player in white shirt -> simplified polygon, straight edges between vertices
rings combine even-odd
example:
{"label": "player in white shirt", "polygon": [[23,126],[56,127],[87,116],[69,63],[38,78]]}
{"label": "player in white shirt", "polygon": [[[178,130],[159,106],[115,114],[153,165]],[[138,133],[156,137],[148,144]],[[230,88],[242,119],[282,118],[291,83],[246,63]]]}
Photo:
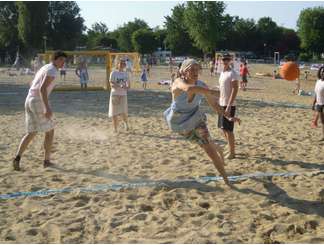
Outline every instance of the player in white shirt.
{"label": "player in white shirt", "polygon": [[224,54],[222,58],[222,64],[223,68],[220,74],[219,80],[220,94],[219,103],[225,112],[225,116],[219,116],[218,127],[221,128],[228,143],[229,147],[229,153],[225,156],[227,159],[231,159],[235,158],[235,147],[234,126],[234,122],[228,120],[226,117],[234,117],[236,108],[235,104],[235,100],[237,95],[239,85],[239,74],[231,68],[231,61],[232,59],[230,54]]}
{"label": "player in white shirt", "polygon": [[43,66],[36,74],[31,84],[25,103],[25,112],[27,133],[21,140],[15,159],[13,161],[13,169],[19,171],[20,169],[20,160],[22,155],[26,149],[38,132],[44,132],[45,136],[44,145],[45,153],[43,166],[47,167],[51,166],[50,157],[51,150],[54,134],[54,123],[52,119],[52,111],[48,99],[54,87],[54,80],[57,75],[58,69],[63,67],[67,56],[64,52],[56,51],[53,55],[53,59],[51,63]]}
{"label": "player in white shirt", "polygon": [[315,91],[315,97],[313,103],[313,110],[315,111],[314,118],[312,122],[312,127],[315,128],[318,126],[318,120],[320,117],[322,124],[322,137],[321,141],[324,141],[324,66],[323,66],[319,69],[318,74],[318,79],[316,83],[314,91]]}
{"label": "player in white shirt", "polygon": [[121,117],[124,123],[126,131],[128,128],[128,109],[127,92],[130,87],[130,82],[128,73],[124,70],[126,66],[126,63],[124,59],[119,59],[117,63],[117,69],[111,72],[109,81],[111,86],[111,90],[109,104],[109,110],[108,115],[113,119],[114,132],[118,132],[118,121],[119,123],[118,117]]}

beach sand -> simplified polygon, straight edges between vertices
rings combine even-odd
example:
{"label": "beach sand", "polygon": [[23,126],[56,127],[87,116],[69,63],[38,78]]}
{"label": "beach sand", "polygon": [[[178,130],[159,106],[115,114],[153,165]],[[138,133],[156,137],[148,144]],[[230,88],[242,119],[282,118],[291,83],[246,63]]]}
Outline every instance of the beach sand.
{"label": "beach sand", "polygon": [[[235,189],[230,189],[221,182],[200,183],[188,180],[202,176],[219,176],[211,162],[199,147],[170,132],[161,114],[171,103],[171,97],[167,86],[158,86],[156,82],[169,79],[167,68],[159,67],[152,70],[148,91],[141,91],[140,83],[134,82],[128,95],[130,131],[126,132],[122,127],[118,135],[113,134],[111,120],[107,117],[109,94],[105,91],[89,91],[53,92],[50,98],[56,121],[55,141],[52,158],[57,167],[44,169],[42,165],[43,153],[42,147],[43,135],[38,135],[21,160],[22,172],[13,172],[11,163],[20,140],[25,131],[24,120],[24,102],[31,76],[8,77],[4,72],[0,78],[0,194],[22,191],[33,191],[71,187],[76,191],[40,197],[22,197],[0,201],[0,243],[278,243],[324,243],[324,174],[319,172],[324,170],[324,142],[319,142],[322,130],[310,128],[312,110],[305,108],[294,108],[286,104],[311,105],[312,97],[291,95],[295,84],[286,81],[254,76],[250,79],[248,92],[238,92],[238,115],[242,121],[241,126],[236,126],[237,159],[226,161],[226,170],[230,176],[262,172],[302,172],[299,176],[250,179],[235,182]],[[145,187],[84,193],[77,191],[78,187],[92,187],[99,184],[135,183],[163,180],[170,186]],[[217,128],[217,117],[204,102],[202,108],[207,112],[209,129],[214,140],[226,149],[222,134]],[[211,86],[217,86],[217,78],[209,76],[206,69],[201,78]],[[79,85],[69,70],[67,82],[58,81],[59,86]],[[105,70],[99,70],[90,74],[96,81],[92,85],[100,85],[99,79],[104,79]],[[307,91],[313,91],[315,79],[311,81],[302,81],[302,88]],[[256,65],[251,67],[251,74],[271,67]],[[134,74],[132,81],[139,80]]]}

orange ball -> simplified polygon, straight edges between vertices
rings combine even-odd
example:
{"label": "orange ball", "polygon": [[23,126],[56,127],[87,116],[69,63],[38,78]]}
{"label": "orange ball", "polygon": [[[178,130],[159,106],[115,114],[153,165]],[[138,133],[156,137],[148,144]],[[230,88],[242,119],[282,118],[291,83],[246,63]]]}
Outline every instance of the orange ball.
{"label": "orange ball", "polygon": [[280,69],[280,76],[285,79],[289,81],[293,81],[297,79],[299,77],[299,73],[300,73],[298,64],[294,62],[287,62],[283,64],[283,65]]}

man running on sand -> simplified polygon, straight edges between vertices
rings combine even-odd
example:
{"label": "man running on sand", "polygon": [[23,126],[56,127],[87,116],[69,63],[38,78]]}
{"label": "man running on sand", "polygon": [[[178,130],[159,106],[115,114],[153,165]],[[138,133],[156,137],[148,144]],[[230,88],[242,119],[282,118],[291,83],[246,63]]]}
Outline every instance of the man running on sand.
{"label": "man running on sand", "polygon": [[26,149],[38,132],[45,132],[45,136],[44,145],[45,153],[43,165],[44,167],[48,167],[52,165],[50,161],[50,154],[54,136],[54,123],[52,119],[52,111],[49,103],[48,98],[53,89],[55,84],[53,82],[57,75],[58,69],[63,67],[67,56],[64,52],[56,51],[53,55],[53,59],[51,63],[43,66],[36,74],[29,90],[25,103],[25,115],[27,134],[22,138],[15,158],[13,161],[13,166],[14,170],[19,171],[20,169],[20,162],[22,155]]}

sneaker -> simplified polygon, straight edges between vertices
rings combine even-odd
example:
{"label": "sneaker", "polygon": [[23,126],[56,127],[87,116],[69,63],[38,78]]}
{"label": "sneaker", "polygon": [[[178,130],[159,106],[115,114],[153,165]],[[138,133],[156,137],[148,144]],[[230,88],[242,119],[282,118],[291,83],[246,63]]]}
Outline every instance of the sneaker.
{"label": "sneaker", "polygon": [[54,165],[50,160],[44,160],[43,165],[44,168],[51,167],[55,166]]}
{"label": "sneaker", "polygon": [[20,171],[21,170],[20,167],[20,158],[18,155],[13,161],[13,169],[16,171]]}
{"label": "sneaker", "polygon": [[232,160],[230,159],[235,159],[235,154],[227,154],[225,157],[225,159]]}

